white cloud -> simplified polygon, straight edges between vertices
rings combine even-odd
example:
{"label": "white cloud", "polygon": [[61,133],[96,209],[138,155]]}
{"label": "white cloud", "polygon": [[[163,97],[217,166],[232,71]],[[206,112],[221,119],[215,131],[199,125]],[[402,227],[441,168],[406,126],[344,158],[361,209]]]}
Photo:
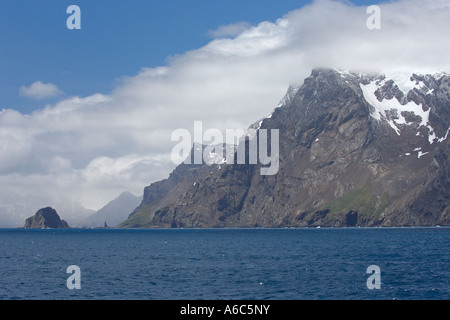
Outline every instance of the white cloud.
{"label": "white cloud", "polygon": [[[320,0],[285,15],[275,22],[262,22],[256,26],[242,26],[241,32],[230,38],[214,39],[205,46],[173,58],[168,65],[156,68],[145,68],[137,76],[124,78],[112,93],[65,99],[28,115],[11,110],[0,111],[0,185],[7,186],[14,192],[59,194],[74,197],[90,208],[99,208],[125,189],[137,194],[153,181],[167,177],[173,166],[168,160],[174,144],[170,139],[172,131],[178,128],[192,129],[195,120],[203,120],[204,130],[210,128],[229,129],[245,127],[270,113],[282,98],[289,84],[301,82],[316,67],[334,67],[342,69],[378,71],[405,68],[421,71],[450,71],[448,31],[450,27],[450,7],[447,1],[409,0],[381,4],[382,30],[368,30],[366,8],[328,0]],[[230,35],[235,31],[220,27],[215,31]]]}
{"label": "white cloud", "polygon": [[19,94],[26,97],[39,100],[49,98],[55,97],[64,93],[60,90],[59,90],[57,86],[51,83],[42,83],[41,81],[37,81],[28,86],[29,87],[23,86],[19,89]]}
{"label": "white cloud", "polygon": [[236,36],[249,29],[251,26],[249,23],[245,22],[239,22],[231,24],[219,26],[217,29],[208,31],[208,34],[212,37],[217,38],[228,37],[232,37]]}

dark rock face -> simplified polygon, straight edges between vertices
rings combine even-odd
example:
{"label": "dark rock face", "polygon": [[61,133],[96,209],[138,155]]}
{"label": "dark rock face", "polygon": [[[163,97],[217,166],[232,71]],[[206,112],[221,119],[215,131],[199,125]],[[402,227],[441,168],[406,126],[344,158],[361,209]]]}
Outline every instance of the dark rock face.
{"label": "dark rock face", "polygon": [[65,220],[61,220],[59,216],[55,210],[49,207],[38,210],[35,215],[25,220],[25,229],[44,229],[48,228],[55,229],[66,229],[70,227]]}
{"label": "dark rock face", "polygon": [[229,227],[398,226],[450,225],[450,162],[449,158],[450,138],[450,76],[444,75],[439,77],[413,75],[408,79],[409,91],[402,90],[394,81],[379,75],[371,76],[327,70],[314,70],[298,90],[289,89],[288,95],[270,117],[262,121],[260,129],[280,129],[279,173],[272,176],[260,176],[261,165],[181,165],[165,180],[146,188],[143,202],[121,226],[125,227]]}
{"label": "dark rock face", "polygon": [[102,227],[107,226],[114,227],[121,222],[128,218],[129,212],[133,210],[141,201],[143,197],[137,197],[132,194],[128,192],[123,192],[123,193],[96,212],[85,219],[82,226],[89,227]]}

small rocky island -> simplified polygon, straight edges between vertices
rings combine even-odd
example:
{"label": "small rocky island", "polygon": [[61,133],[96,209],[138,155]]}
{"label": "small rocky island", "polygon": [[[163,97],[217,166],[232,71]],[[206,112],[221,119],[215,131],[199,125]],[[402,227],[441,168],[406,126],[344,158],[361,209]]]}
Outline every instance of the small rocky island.
{"label": "small rocky island", "polygon": [[70,228],[67,222],[63,220],[62,221],[56,211],[52,207],[48,207],[38,210],[35,215],[31,217],[26,219],[25,224],[25,229],[66,229]]}

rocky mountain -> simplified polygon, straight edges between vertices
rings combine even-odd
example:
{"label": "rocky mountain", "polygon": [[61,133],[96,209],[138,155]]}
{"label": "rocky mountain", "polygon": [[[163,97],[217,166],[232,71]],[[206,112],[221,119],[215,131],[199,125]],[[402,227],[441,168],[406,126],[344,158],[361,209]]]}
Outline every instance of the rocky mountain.
{"label": "rocky mountain", "polygon": [[53,229],[65,229],[70,228],[66,221],[60,219],[60,218],[56,211],[52,207],[49,207],[38,210],[35,215],[25,220],[25,229],[46,229],[48,228]]}
{"label": "rocky mountain", "polygon": [[106,225],[110,227],[114,227],[121,222],[127,219],[130,212],[134,210],[142,201],[142,197],[138,197],[134,195],[129,192],[123,192],[123,193],[100,209],[93,214],[86,218],[83,224],[86,227],[102,227]]}
{"label": "rocky mountain", "polygon": [[400,73],[371,75],[316,68],[301,86],[291,87],[272,115],[251,126],[257,129],[279,129],[279,169],[276,175],[260,175],[262,164],[223,164],[181,165],[165,180],[154,183],[145,189],[142,203],[121,226],[127,227],[252,227],[379,226],[417,226],[450,225],[450,138],[450,76],[446,74],[425,75]]}

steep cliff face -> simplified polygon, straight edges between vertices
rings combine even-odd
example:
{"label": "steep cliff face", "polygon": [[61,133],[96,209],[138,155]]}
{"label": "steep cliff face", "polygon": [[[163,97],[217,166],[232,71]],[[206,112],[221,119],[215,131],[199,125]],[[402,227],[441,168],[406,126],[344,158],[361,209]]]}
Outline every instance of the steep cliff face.
{"label": "steep cliff face", "polygon": [[359,226],[450,225],[450,162],[449,158],[450,104],[450,77],[446,75],[365,75],[326,69],[314,70],[301,87],[291,88],[274,113],[253,127],[279,130],[279,170],[277,174],[266,176],[260,174],[261,165],[238,164],[191,166],[181,164],[167,180],[153,184],[147,188],[142,203],[122,226],[127,227],[256,227]]}
{"label": "steep cliff face", "polygon": [[55,210],[49,207],[38,210],[35,215],[25,220],[25,229],[46,229],[48,228],[53,229],[66,229],[70,227],[65,220],[61,220],[59,216]]}

